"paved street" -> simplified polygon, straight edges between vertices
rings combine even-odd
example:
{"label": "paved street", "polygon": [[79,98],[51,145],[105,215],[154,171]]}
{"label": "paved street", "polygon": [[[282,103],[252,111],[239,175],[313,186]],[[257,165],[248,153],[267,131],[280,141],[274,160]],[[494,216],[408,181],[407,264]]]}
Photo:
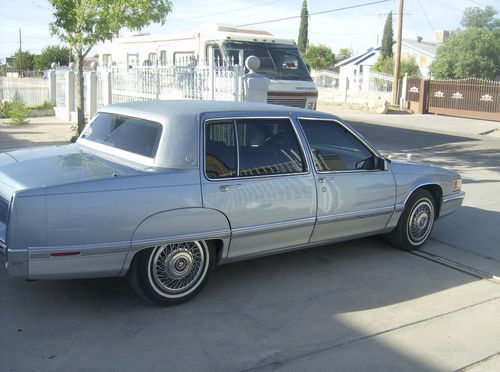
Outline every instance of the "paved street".
{"label": "paved street", "polygon": [[[395,250],[380,236],[218,267],[207,287],[191,302],[171,308],[160,308],[146,304],[133,294],[124,279],[57,281],[8,281],[4,271],[0,269],[0,371],[70,371],[201,370],[226,371],[245,370],[330,371],[334,370],[447,371],[465,368],[469,371],[497,371],[500,365],[500,279],[500,252],[497,234],[500,223],[500,138],[481,135],[469,129],[474,120],[443,118],[447,129],[433,134],[440,117],[381,116],[351,112],[341,115],[382,152],[403,156],[411,152],[414,159],[434,163],[458,170],[464,176],[465,206],[457,213],[437,222],[429,243],[421,255]],[[37,143],[36,135],[13,133],[12,127],[0,126],[0,149]],[[63,124],[52,128],[34,125],[15,129],[38,132],[42,139],[64,141],[62,133],[71,126]],[[498,123],[481,123],[494,128]],[[463,129],[453,131],[454,125]]]}

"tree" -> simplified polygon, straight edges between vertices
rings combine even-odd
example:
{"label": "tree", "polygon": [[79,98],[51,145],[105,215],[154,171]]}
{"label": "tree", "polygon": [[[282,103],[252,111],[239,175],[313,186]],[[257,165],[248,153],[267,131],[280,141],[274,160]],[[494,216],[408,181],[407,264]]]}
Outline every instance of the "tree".
{"label": "tree", "polygon": [[[415,59],[416,58],[406,58],[401,60],[400,69],[400,79],[406,74],[410,76],[420,76],[420,71]],[[377,61],[373,66],[373,70],[378,72],[392,75],[394,70],[394,57],[384,57],[380,56]]]}
{"label": "tree", "polygon": [[83,63],[85,57],[96,43],[112,39],[123,27],[134,31],[156,22],[164,24],[167,14],[171,12],[172,3],[168,0],[136,0],[132,1],[118,0],[48,0],[54,9],[55,21],[50,24],[51,33],[57,35],[67,44],[71,47],[75,54],[77,67],[76,78],[76,89],[77,115],[78,119],[77,132],[81,133],[85,124],[83,109],[84,105]]}
{"label": "tree", "polygon": [[35,66],[35,55],[28,51],[29,50],[26,50],[22,51],[22,57],[19,52],[18,50],[14,55],[14,61],[13,66],[16,70],[22,68],[22,70],[34,70]]}
{"label": "tree", "polygon": [[301,14],[301,19],[299,32],[298,39],[298,46],[299,50],[301,53],[305,53],[307,49],[308,43],[308,18],[309,16],[307,6],[307,0],[303,0]]}
{"label": "tree", "polygon": [[394,41],[393,38],[392,15],[392,11],[388,14],[384,28],[381,49],[381,56],[383,57],[387,57],[391,58],[393,55],[393,45]]}
{"label": "tree", "polygon": [[485,28],[491,30],[495,29],[500,27],[500,19],[496,19],[495,16],[497,12],[493,6],[487,6],[483,9],[479,7],[466,8],[461,22],[462,27],[469,28],[475,27],[478,28]]}
{"label": "tree", "polygon": [[310,45],[307,49],[304,58],[307,64],[313,69],[325,69],[330,65],[335,63],[335,55],[329,47],[322,45]]}
{"label": "tree", "polygon": [[437,78],[442,79],[456,79],[473,77],[494,80],[496,71],[500,71],[500,63],[499,59],[500,51],[500,32],[473,27],[463,30],[453,32],[438,50],[436,58],[430,66],[431,73]]}
{"label": "tree", "polygon": [[338,54],[340,56],[350,57],[352,54],[351,49],[347,48],[340,48]]}
{"label": "tree", "polygon": [[35,65],[36,69],[40,70],[44,70],[49,68],[53,62],[63,65],[68,65],[69,63],[70,50],[68,47],[60,46],[52,46],[48,45],[50,46],[45,47],[40,54],[36,56],[35,61]]}

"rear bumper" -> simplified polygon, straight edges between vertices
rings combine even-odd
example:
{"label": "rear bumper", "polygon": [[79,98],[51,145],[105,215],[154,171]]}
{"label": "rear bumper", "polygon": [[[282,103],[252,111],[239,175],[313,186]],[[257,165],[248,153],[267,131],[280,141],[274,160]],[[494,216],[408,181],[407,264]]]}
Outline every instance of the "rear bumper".
{"label": "rear bumper", "polygon": [[460,208],[463,202],[465,196],[465,192],[462,191],[460,192],[449,195],[443,197],[439,216],[441,218],[450,214],[457,210],[459,208]]}

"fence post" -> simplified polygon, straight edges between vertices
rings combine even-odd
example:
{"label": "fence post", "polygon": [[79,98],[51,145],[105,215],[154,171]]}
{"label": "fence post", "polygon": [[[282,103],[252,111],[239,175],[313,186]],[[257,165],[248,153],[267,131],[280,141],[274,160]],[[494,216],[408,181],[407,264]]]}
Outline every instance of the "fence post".
{"label": "fence post", "polygon": [[366,72],[361,76],[362,78],[362,91],[365,92],[369,92],[370,90],[370,86],[371,72]]}
{"label": "fence post", "polygon": [[408,89],[408,75],[406,72],[402,80],[401,89],[400,108],[402,109],[406,109],[407,107],[406,101],[407,97]]}
{"label": "fence post", "polygon": [[430,81],[425,79],[422,79],[420,82],[419,108],[418,114],[427,114],[428,112],[428,95],[429,91]]}
{"label": "fence post", "polygon": [[102,76],[102,92],[103,104],[104,106],[112,104],[112,71],[106,70]]}
{"label": "fence post", "polygon": [[260,66],[260,61],[258,57],[252,55],[248,57],[245,62],[245,65],[250,72],[243,77],[244,93],[244,102],[257,102],[266,103],[267,101],[268,90],[270,82],[269,78],[263,75],[256,72]]}
{"label": "fence post", "polygon": [[56,71],[55,73],[56,64],[52,62],[51,67],[51,68],[48,73],[48,78],[49,98],[49,102],[52,107],[56,107]]}
{"label": "fence post", "polygon": [[73,62],[69,64],[68,70],[66,73],[65,99],[65,106],[67,117],[71,122],[71,114],[74,110],[75,98],[75,75],[73,71],[74,64]]}
{"label": "fence post", "polygon": [[349,86],[349,78],[346,76],[344,76],[339,79],[339,87],[341,90],[343,97],[342,96],[344,103],[347,103],[347,99]]}
{"label": "fence post", "polygon": [[209,64],[209,94],[210,100],[214,100],[215,98],[215,76],[214,71],[215,73],[214,58],[213,47],[210,47],[208,52]]}
{"label": "fence post", "polygon": [[90,119],[92,118],[97,110],[97,75],[95,69],[95,62],[92,62],[92,71],[91,71],[85,75],[85,79],[87,79],[86,83],[87,93],[87,105],[86,109],[88,110],[87,114],[87,118]]}

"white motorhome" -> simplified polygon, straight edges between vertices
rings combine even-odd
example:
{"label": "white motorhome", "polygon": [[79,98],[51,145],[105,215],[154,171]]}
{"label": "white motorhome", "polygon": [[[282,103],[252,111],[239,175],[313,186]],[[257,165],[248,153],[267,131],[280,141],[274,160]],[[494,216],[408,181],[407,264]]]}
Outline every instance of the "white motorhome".
{"label": "white motorhome", "polygon": [[101,45],[99,51],[99,64],[106,67],[125,65],[129,66],[144,66],[171,63],[176,64],[192,56],[199,61],[206,61],[211,49],[215,59],[234,59],[234,64],[239,64],[240,49],[245,57],[252,55],[258,56],[262,64],[258,72],[267,76],[270,80],[268,95],[268,103],[272,103],[304,108],[315,109],[318,95],[316,87],[310,76],[309,70],[301,57],[296,44],[294,40],[279,38],[266,31],[245,29],[223,24],[201,25],[200,31],[196,33],[154,35],[142,34],[118,38]]}

